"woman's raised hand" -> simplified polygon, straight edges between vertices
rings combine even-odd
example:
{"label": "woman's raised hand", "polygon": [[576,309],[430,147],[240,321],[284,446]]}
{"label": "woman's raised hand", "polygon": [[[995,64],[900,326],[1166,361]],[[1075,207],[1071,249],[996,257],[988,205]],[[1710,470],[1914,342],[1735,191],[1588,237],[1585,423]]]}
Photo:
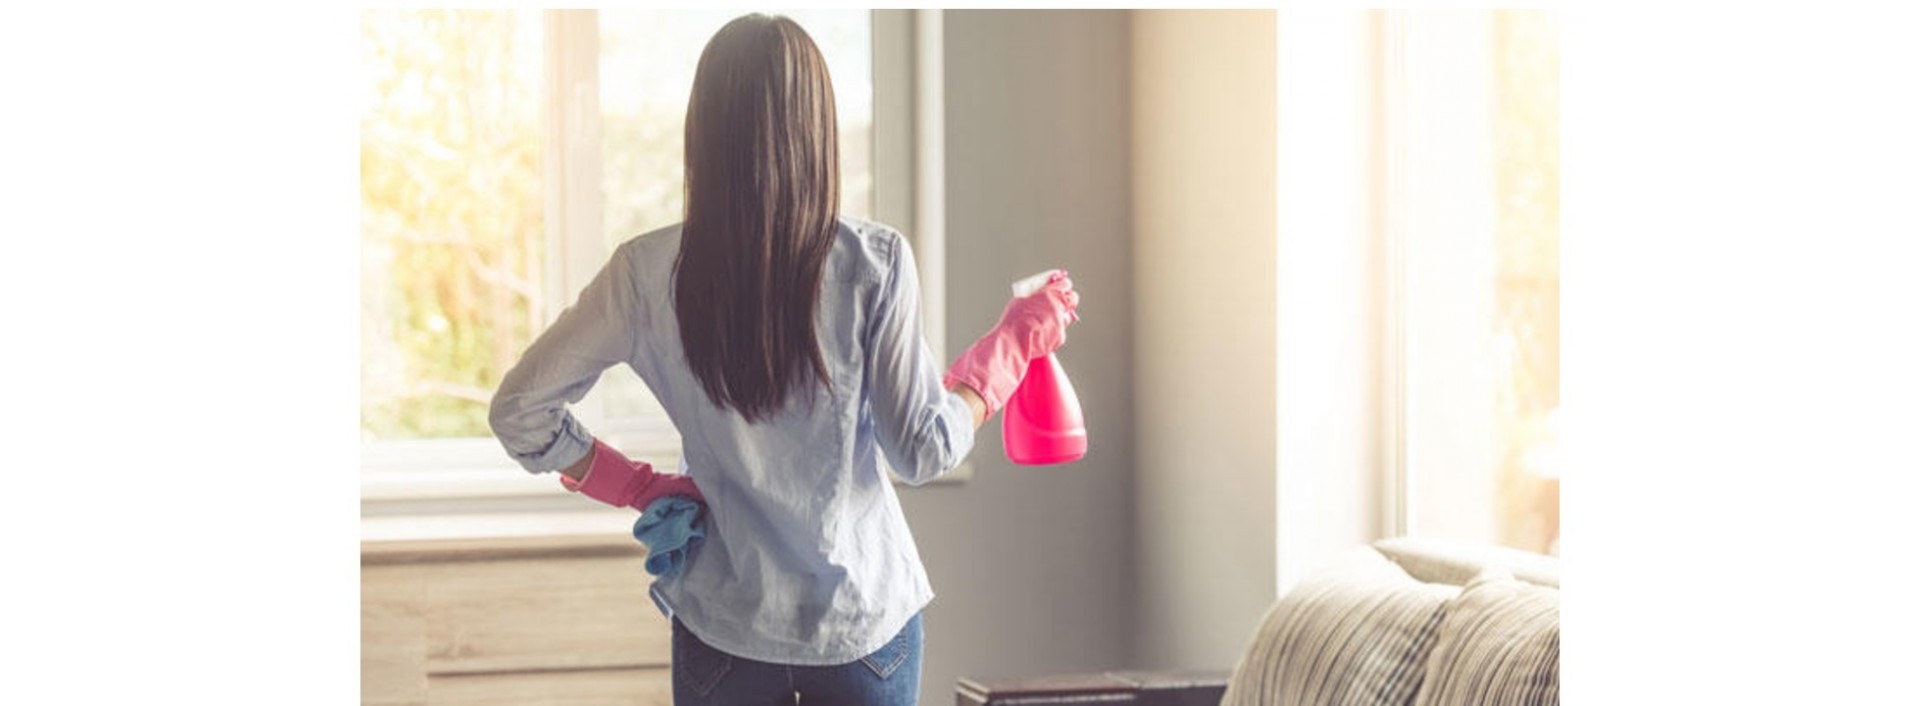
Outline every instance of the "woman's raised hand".
{"label": "woman's raised hand", "polygon": [[1031,293],[1014,296],[1007,305],[999,322],[960,356],[945,376],[946,385],[963,384],[977,392],[986,404],[988,416],[1000,410],[1019,384],[1030,361],[1052,353],[1065,343],[1067,326],[1078,320],[1077,307],[1080,299],[1066,270],[1057,270],[1049,274],[1046,283]]}

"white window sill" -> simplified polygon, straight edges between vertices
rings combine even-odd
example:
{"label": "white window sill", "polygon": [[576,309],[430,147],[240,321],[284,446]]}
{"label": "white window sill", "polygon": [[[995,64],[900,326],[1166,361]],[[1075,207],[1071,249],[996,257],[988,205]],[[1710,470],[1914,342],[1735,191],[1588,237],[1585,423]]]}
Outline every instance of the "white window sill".
{"label": "white window sill", "polygon": [[629,537],[636,513],[615,508],[598,506],[575,498],[576,502],[586,507],[564,510],[363,516],[360,523],[362,544],[434,541],[484,540],[513,540],[572,536]]}
{"label": "white window sill", "polygon": [[[555,474],[530,474],[509,462],[468,468],[362,473],[361,543],[544,538],[587,535],[626,536],[637,514],[629,509],[607,507],[564,490]],[[973,464],[966,463],[922,487],[963,484],[971,476]],[[662,459],[657,468],[676,468],[678,459]],[[896,489],[910,489],[895,476]]]}

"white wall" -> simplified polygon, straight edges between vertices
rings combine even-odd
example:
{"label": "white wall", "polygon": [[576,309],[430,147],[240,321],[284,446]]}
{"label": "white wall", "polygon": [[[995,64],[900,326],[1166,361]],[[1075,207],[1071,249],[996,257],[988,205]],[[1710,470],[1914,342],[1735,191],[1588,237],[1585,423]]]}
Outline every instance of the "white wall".
{"label": "white wall", "polygon": [[1081,398],[1090,434],[1090,454],[1077,464],[1035,468],[1013,466],[1004,458],[997,417],[982,430],[972,456],[975,474],[967,483],[902,490],[902,501],[937,596],[925,614],[926,644],[922,704],[952,703],[954,680],[961,675],[997,679],[1127,667],[1132,636],[1133,520],[1133,304],[1130,196],[1128,12],[947,11],[945,18],[948,341],[954,349],[971,342],[997,320],[1014,279],[1054,265],[1069,268],[1083,297],[1082,317],[1060,354]]}
{"label": "white wall", "polygon": [[1377,59],[1387,31],[1383,14],[1340,8],[1294,9],[1277,13],[1279,117],[1272,128],[1277,132],[1278,383],[1277,540],[1277,589],[1282,593],[1345,550],[1381,536],[1390,495],[1383,474],[1385,406],[1384,305],[1391,292],[1384,236],[1397,214],[1381,208],[1392,196],[1380,166],[1398,157],[1380,138],[1388,134],[1378,107],[1386,99],[1374,78],[1387,67]]}
{"label": "white wall", "polygon": [[1276,304],[1275,20],[1272,11],[1138,11],[1132,27],[1134,283],[1136,373],[1132,393],[1138,431],[1136,468],[1135,665],[1145,668],[1231,668],[1275,594]]}

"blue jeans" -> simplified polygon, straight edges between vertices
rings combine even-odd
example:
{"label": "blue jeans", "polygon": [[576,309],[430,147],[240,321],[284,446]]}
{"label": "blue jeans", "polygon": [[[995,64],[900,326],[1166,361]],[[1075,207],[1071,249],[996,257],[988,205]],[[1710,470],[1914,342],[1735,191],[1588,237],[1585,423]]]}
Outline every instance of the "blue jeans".
{"label": "blue jeans", "polygon": [[805,666],[768,663],[731,655],[703,643],[675,618],[672,627],[672,675],[675,706],[796,704],[808,704],[889,706],[917,704],[921,679],[922,627],[917,613],[893,639],[871,654],[850,663],[830,666]]}

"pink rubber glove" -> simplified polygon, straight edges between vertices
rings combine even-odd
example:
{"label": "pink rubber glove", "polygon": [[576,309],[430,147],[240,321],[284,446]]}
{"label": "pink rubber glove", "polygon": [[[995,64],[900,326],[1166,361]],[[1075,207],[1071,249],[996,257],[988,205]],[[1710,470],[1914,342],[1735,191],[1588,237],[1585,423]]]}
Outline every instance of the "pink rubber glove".
{"label": "pink rubber glove", "polygon": [[1018,386],[1031,360],[1051,354],[1064,344],[1067,325],[1079,319],[1075,312],[1079,299],[1065,270],[1059,270],[1050,275],[1047,285],[1028,295],[1014,297],[1008,304],[998,324],[979,339],[956,360],[944,377],[945,385],[964,384],[979,394],[986,405],[989,416],[999,411]]}
{"label": "pink rubber glove", "polygon": [[705,505],[705,499],[692,480],[684,475],[655,473],[649,463],[630,461],[619,451],[596,439],[593,443],[592,460],[588,470],[578,483],[563,475],[561,481],[569,490],[580,492],[598,501],[615,506],[632,507],[644,512],[649,504],[661,497],[678,495],[688,497]]}

